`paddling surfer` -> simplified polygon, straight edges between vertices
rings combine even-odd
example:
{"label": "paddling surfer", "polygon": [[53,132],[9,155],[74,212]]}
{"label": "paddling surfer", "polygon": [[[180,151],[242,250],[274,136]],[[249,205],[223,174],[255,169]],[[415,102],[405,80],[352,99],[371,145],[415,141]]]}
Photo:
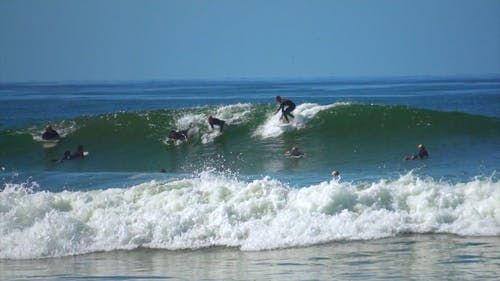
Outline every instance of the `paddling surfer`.
{"label": "paddling surfer", "polygon": [[418,147],[418,153],[410,157],[411,156],[404,156],[403,160],[419,160],[417,159],[423,160],[429,158],[429,154],[424,145],[423,144],[419,144]]}
{"label": "paddling surfer", "polygon": [[42,135],[42,139],[45,140],[57,140],[61,137],[60,136],[57,131],[53,129],[51,125],[47,126],[45,131]]}
{"label": "paddling surfer", "polygon": [[215,125],[219,126],[220,132],[224,131],[223,130],[223,128],[226,122],[223,120],[215,118],[210,115],[208,118],[208,122],[212,129],[213,131]]}
{"label": "paddling surfer", "polygon": [[187,132],[180,131],[180,132],[173,130],[171,130],[168,136],[168,138],[175,141],[178,140],[185,142],[187,142],[188,141]]}
{"label": "paddling surfer", "polygon": [[[78,145],[77,150],[76,152],[71,153],[69,150],[64,152],[63,158],[59,160],[60,163],[66,160],[71,160],[79,158],[84,158],[85,156],[83,145]],[[54,160],[52,161],[56,161],[58,160]]]}
{"label": "paddling surfer", "polygon": [[297,158],[304,156],[304,153],[301,151],[300,151],[298,147],[292,147],[292,149],[288,151],[285,152],[285,156]]}

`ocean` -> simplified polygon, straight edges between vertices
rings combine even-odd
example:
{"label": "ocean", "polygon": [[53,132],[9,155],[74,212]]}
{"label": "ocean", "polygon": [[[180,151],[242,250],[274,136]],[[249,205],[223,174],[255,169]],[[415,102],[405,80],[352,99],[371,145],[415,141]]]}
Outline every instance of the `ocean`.
{"label": "ocean", "polygon": [[[500,166],[500,77],[481,77],[365,79],[101,82],[31,83],[0,83],[0,280],[427,280],[496,280],[500,274],[500,184],[497,170]],[[291,125],[282,127],[275,99],[277,95],[290,99],[297,104]],[[65,151],[75,151],[79,144],[89,153],[85,158],[59,162]],[[40,136],[49,123],[62,137],[58,143],[44,142]],[[424,144],[430,155],[429,159],[404,161],[403,156],[416,154],[418,144]],[[223,131],[212,130],[207,121],[209,115],[227,121]],[[186,131],[188,142],[168,141],[169,130]],[[304,152],[304,158],[290,158],[283,154],[295,146]],[[331,176],[333,170],[339,171],[341,176]]]}

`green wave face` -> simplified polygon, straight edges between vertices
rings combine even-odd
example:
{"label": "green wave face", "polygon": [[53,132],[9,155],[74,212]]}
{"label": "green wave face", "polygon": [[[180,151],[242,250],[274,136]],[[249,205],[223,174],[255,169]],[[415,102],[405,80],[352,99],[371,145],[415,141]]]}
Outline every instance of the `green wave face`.
{"label": "green wave face", "polygon": [[[424,110],[410,107],[339,103],[330,105],[300,104],[294,112],[295,118],[290,126],[281,126],[280,113],[274,115],[275,106],[243,104],[142,112],[118,113],[64,120],[52,124],[64,138],[54,147],[47,149],[43,148],[45,143],[39,138],[46,124],[23,128],[0,131],[0,154],[1,164],[15,170],[122,171],[155,171],[162,169],[172,172],[191,172],[205,169],[209,167],[251,173],[279,172],[289,170],[314,170],[335,165],[353,166],[394,160],[398,162],[403,153],[414,153],[419,143],[425,143],[434,156],[460,157],[454,152],[487,154],[487,149],[498,147],[500,123],[498,119],[461,113]],[[51,160],[60,158],[65,150],[75,150],[80,143],[90,152],[88,159],[61,166]],[[174,143],[167,140],[170,129],[187,131],[189,136],[188,143]],[[306,157],[298,161],[284,158],[282,153],[296,145],[306,153]],[[209,115],[225,120],[227,125],[222,134],[217,133],[219,128],[212,130],[206,120]]]}

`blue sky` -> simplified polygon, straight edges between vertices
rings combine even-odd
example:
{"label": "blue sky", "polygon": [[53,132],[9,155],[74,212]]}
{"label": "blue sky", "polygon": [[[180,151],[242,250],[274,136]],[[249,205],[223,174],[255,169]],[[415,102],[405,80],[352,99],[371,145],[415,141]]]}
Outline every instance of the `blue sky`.
{"label": "blue sky", "polygon": [[421,76],[500,75],[500,1],[488,0],[358,1],[354,0],[338,1],[242,1],[189,1],[18,1],[2,0],[0,6],[0,81],[88,81],[197,79],[308,78],[332,77],[337,78]]}

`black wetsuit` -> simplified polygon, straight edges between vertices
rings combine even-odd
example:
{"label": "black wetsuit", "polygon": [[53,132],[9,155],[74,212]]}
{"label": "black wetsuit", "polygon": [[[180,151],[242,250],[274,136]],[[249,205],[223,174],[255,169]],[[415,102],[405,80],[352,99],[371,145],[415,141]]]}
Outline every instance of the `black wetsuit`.
{"label": "black wetsuit", "polygon": [[72,160],[78,158],[84,158],[84,154],[83,150],[79,150],[79,151],[71,153],[70,151],[66,151],[63,156],[63,158],[58,162],[63,162],[65,160]]}
{"label": "black wetsuit", "polygon": [[209,123],[212,129],[214,129],[214,125],[216,125],[220,126],[220,129],[221,133],[225,124],[225,121],[215,118],[213,118],[213,117],[209,119]]}
{"label": "black wetsuit", "polygon": [[426,149],[423,149],[419,150],[418,154],[414,155],[414,158],[417,159],[426,159],[430,156],[429,155]]}
{"label": "black wetsuit", "polygon": [[180,140],[185,141],[187,139],[186,135],[180,132],[173,131],[172,130],[168,136],[168,138],[175,140]]}
{"label": "black wetsuit", "polygon": [[42,134],[42,139],[46,140],[50,140],[59,139],[60,137],[58,133],[55,130],[49,131],[48,130],[46,131]]}
{"label": "black wetsuit", "polygon": [[304,154],[303,152],[296,150],[298,151],[292,151],[294,150],[287,152],[287,154],[288,156],[297,157],[303,156]]}
{"label": "black wetsuit", "polygon": [[[293,118],[295,117],[290,113],[295,109],[296,106],[291,100],[287,99],[282,99],[280,103],[280,108],[279,106],[278,110],[281,109],[282,111],[282,116],[287,120],[285,121],[289,122],[287,115]],[[287,107],[285,110],[285,106]]]}
{"label": "black wetsuit", "polygon": [[76,152],[72,153],[69,157],[69,159],[84,158],[84,156],[83,151],[79,152]]}

